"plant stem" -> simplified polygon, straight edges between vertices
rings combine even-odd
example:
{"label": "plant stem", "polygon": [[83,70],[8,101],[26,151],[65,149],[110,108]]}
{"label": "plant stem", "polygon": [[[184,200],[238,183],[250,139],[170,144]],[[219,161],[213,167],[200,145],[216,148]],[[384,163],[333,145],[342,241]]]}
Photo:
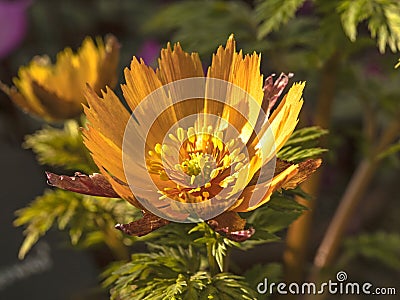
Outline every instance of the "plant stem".
{"label": "plant stem", "polygon": [[365,157],[358,166],[351,179],[331,223],[330,224],[322,242],[317,252],[314,262],[315,267],[318,269],[322,268],[330,264],[338,248],[341,237],[352,214],[362,196],[374,173],[377,167],[377,161],[373,161]]}
{"label": "plant stem", "polygon": [[394,139],[398,136],[400,129],[400,122],[395,119],[384,133],[372,152],[373,153],[372,158],[365,158],[360,162],[349,183],[341,200],[338,208],[317,251],[314,262],[314,268],[311,277],[312,280],[317,280],[321,269],[329,266],[332,262],[340,245],[343,234],[354,211],[370,183],[376,170],[379,165],[379,161],[377,158],[380,152],[390,145]]}
{"label": "plant stem", "polygon": [[[304,191],[313,196],[313,200],[307,201],[299,197],[295,198],[299,203],[309,208],[309,211],[306,212],[289,227],[286,240],[286,249],[284,255],[286,281],[289,282],[302,280],[304,273],[304,268],[308,246],[309,235],[312,219],[312,211],[315,206],[316,198],[321,177],[319,170],[305,182],[301,185]],[[335,52],[326,62],[321,72],[321,88],[318,95],[316,111],[315,110],[313,123],[323,128],[329,128],[330,119],[333,101],[334,100],[336,83],[339,69],[339,65],[341,58],[338,52]]]}

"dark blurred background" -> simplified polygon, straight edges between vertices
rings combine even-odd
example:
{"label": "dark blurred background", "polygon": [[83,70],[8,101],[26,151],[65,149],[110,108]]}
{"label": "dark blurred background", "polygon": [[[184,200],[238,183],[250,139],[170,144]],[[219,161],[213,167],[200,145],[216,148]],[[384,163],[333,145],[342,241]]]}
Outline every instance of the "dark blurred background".
{"label": "dark blurred background", "polygon": [[[296,13],[296,17],[287,23],[268,25],[280,30],[271,30],[266,34],[260,34],[260,1],[180,1],[98,0],[78,1],[28,0],[10,1],[0,0],[0,80],[10,86],[21,65],[26,65],[36,55],[48,54],[54,62],[56,53],[68,46],[76,51],[85,36],[102,36],[112,32],[122,45],[119,76],[122,84],[123,67],[128,66],[133,55],[143,57],[149,65],[155,66],[159,50],[168,41],[180,41],[185,50],[199,52],[204,64],[208,65],[217,46],[225,42],[230,33],[234,33],[240,50],[262,52],[262,70],[264,74],[287,72],[295,72],[294,81],[307,81],[305,104],[301,118],[301,126],[317,124],[329,129],[330,133],[323,142],[330,151],[325,155],[318,188],[313,191],[317,197],[307,253],[307,263],[311,264],[315,252],[344,191],[358,163],[396,115],[400,98],[400,70],[393,70],[399,55],[386,49],[385,53],[379,50],[375,39],[370,38],[366,23],[359,24],[357,40],[352,43],[343,30],[339,15],[329,10],[329,1],[305,1]],[[24,261],[18,261],[17,253],[23,239],[22,228],[13,228],[14,211],[25,206],[43,191],[46,186],[44,171],[47,167],[38,165],[32,152],[21,148],[25,135],[32,133],[44,123],[25,114],[15,107],[4,93],[0,93],[0,199],[2,207],[0,217],[1,254],[0,259],[0,299],[89,299],[95,295],[99,300],[98,277],[101,267],[93,253],[72,249],[66,236],[54,230],[37,244]],[[400,198],[397,191],[400,164],[398,154],[393,154],[381,162],[367,188],[346,232],[349,237],[364,233],[385,232],[399,234],[400,224]],[[353,280],[373,282],[382,286],[397,286],[400,293],[400,252],[390,260],[379,259],[379,255],[351,255],[351,240],[340,252],[338,262],[347,262],[346,270]],[[234,260],[244,268],[252,264],[281,261],[285,246],[284,242],[273,245],[266,245],[246,253],[238,252],[233,253]],[[364,133],[369,122],[367,111],[373,114],[378,127],[376,136],[370,137]],[[332,102],[319,109],[321,98],[331,94]],[[398,299],[388,296],[384,299]]]}

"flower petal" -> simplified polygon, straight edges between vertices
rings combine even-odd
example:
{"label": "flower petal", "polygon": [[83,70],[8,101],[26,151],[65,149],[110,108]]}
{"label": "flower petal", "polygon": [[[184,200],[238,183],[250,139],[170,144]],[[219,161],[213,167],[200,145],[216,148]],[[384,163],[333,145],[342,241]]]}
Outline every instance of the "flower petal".
{"label": "flower petal", "polygon": [[[173,49],[170,43],[168,43],[166,48],[162,49],[159,61],[159,66],[156,73],[163,85],[171,83],[178,80],[197,77],[204,77],[204,72],[198,53],[188,53],[183,50],[179,43],[174,44]],[[167,115],[173,116],[170,118],[172,123],[168,124],[162,123],[169,126],[167,128],[176,123],[176,120],[180,120],[186,116],[202,112],[204,108],[204,99],[190,99],[174,104],[173,108],[170,108]],[[182,93],[179,89],[179,85],[169,85],[169,91],[172,101],[178,100],[182,97]],[[164,106],[165,108],[169,106]]]}
{"label": "flower petal", "polygon": [[228,232],[243,230],[246,223],[246,220],[241,218],[236,212],[231,211],[227,211],[219,215],[208,221],[208,224],[216,231],[226,230]]}
{"label": "flower petal", "polygon": [[[117,83],[118,79],[117,75],[117,69],[119,61],[120,45],[116,37],[109,33],[105,38],[104,50],[102,49],[100,50],[105,52],[101,55],[101,57],[97,63],[97,77],[93,84],[93,88],[98,95],[100,95],[101,90],[104,89],[107,85],[111,87],[115,87]],[[101,46],[101,39],[96,42]]]}
{"label": "flower petal", "polygon": [[[271,182],[268,181],[263,183],[246,187],[239,198],[240,200],[234,205],[229,209],[236,212],[244,212],[253,210],[268,202],[272,194],[276,191],[283,187],[284,184],[288,182],[291,178],[297,174],[298,170],[298,165],[292,165],[286,169],[282,172],[273,178]],[[267,189],[264,196],[255,203],[250,203],[254,192],[259,190],[263,191]]]}
{"label": "flower petal", "polygon": [[170,43],[168,43],[167,48],[161,50],[161,57],[159,60],[159,67],[157,70],[157,75],[163,84],[167,84],[177,80],[188,78],[197,77],[204,77],[204,73],[200,59],[198,53],[193,53],[189,54],[182,49],[179,43],[176,43],[172,50]]}
{"label": "flower petal", "polygon": [[242,51],[236,52],[235,40],[232,34],[229,38],[225,47],[220,46],[213,57],[211,66],[208,70],[207,76],[211,78],[215,78],[227,81],[240,89],[226,90],[226,104],[221,108],[221,103],[214,103],[209,100],[206,104],[206,112],[220,115],[222,109],[222,113],[221,117],[237,128],[241,134],[242,141],[246,143],[252,134],[259,114],[263,98],[263,77],[260,72],[260,65],[261,57],[255,53],[243,56]]}
{"label": "flower petal", "polygon": [[269,115],[269,113],[275,104],[277,100],[281,94],[288,83],[289,79],[294,75],[290,73],[288,75],[281,73],[279,77],[274,81],[274,75],[272,75],[268,76],[265,80],[263,89],[264,93],[263,104],[262,106],[267,115]]}
{"label": "flower petal", "polygon": [[289,138],[293,132],[298,122],[298,118],[303,102],[301,97],[305,84],[303,83],[296,83],[291,88],[269,119],[270,125],[263,128],[259,139],[254,139],[248,147],[249,155],[252,159],[250,163],[249,181],[259,169],[275,155],[279,151]]}
{"label": "flower petal", "polygon": [[47,179],[49,185],[63,189],[79,193],[84,194],[95,196],[109,197],[114,198],[118,198],[119,196],[113,189],[111,185],[104,176],[98,173],[93,174],[88,176],[77,171],[74,176],[58,175],[50,172],[46,172]]}
{"label": "flower petal", "polygon": [[208,225],[215,231],[221,234],[234,241],[238,242],[242,242],[250,238],[255,232],[254,228],[244,229],[247,220],[241,218],[236,212],[231,211],[227,211],[216,217],[212,219],[207,221]]}
{"label": "flower petal", "polygon": [[282,188],[287,190],[289,189],[293,189],[295,188],[305,180],[321,166],[322,160],[320,159],[310,159],[305,161],[298,164],[298,173],[288,180],[282,187]]}
{"label": "flower petal", "polygon": [[[86,95],[89,107],[85,107],[84,109],[89,125],[83,130],[84,142],[103,175],[107,177],[118,194],[125,199],[133,197],[127,185],[123,167],[122,154],[122,145],[125,128],[130,116],[129,112],[125,108],[114,93],[108,88],[103,94],[102,98],[98,96],[91,88],[87,88]],[[125,185],[120,185],[121,181]]]}
{"label": "flower petal", "polygon": [[169,224],[169,221],[161,218],[149,212],[144,211],[141,219],[134,221],[128,224],[116,224],[115,228],[120,230],[124,233],[131,236],[143,236],[159,228]]}

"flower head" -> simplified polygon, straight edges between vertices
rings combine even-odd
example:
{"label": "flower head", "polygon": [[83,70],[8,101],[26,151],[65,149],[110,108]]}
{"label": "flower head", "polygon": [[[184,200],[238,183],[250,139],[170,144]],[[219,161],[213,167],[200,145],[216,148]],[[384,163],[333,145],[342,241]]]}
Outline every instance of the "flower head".
{"label": "flower head", "polygon": [[[235,40],[231,35],[225,47],[219,46],[205,77],[198,54],[184,52],[179,43],[162,50],[158,68],[154,71],[141,60],[133,59],[130,68],[125,69],[126,84],[122,85],[124,99],[133,113],[134,117],[109,88],[100,97],[90,88],[87,92],[88,107],[84,108],[89,125],[84,131],[84,140],[101,172],[118,195],[146,212],[141,224],[160,224],[159,218],[175,221],[208,220],[212,227],[236,240],[242,240],[253,234],[253,230],[244,231],[245,221],[239,217],[238,212],[251,211],[268,202],[274,191],[294,188],[320,165],[320,160],[310,160],[296,165],[276,159],[276,153],[287,141],[297,124],[302,102],[303,83],[294,84],[270,116],[270,110],[285,87],[289,77],[283,74],[274,82],[272,75],[264,81],[260,71],[260,54],[245,55],[236,51]],[[140,235],[136,229],[139,223],[135,222],[117,226],[125,232]],[[63,187],[59,180],[49,178],[50,183]]]}
{"label": "flower head", "polygon": [[17,77],[13,79],[15,86],[10,88],[1,83],[0,87],[13,101],[25,111],[31,114],[42,118],[49,121],[56,121],[75,117],[82,112],[82,103],[86,103],[84,91],[88,82],[98,94],[106,85],[115,86],[117,81],[116,70],[119,58],[119,44],[114,36],[108,35],[104,42],[100,39],[96,40],[97,44],[89,37],[84,40],[79,50],[75,53],[69,48],[64,49],[62,52],[58,53],[56,63],[52,64],[48,56],[35,57],[28,65],[20,68]]}

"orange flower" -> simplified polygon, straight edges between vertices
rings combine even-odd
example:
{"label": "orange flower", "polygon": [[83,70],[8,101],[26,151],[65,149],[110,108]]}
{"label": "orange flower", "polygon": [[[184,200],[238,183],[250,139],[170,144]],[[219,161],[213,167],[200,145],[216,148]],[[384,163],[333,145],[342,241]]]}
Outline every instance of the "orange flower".
{"label": "orange flower", "polygon": [[91,38],[87,37],[83,42],[81,47],[75,55],[70,48],[65,48],[62,52],[58,53],[56,63],[53,65],[47,56],[35,57],[28,66],[24,66],[19,69],[18,76],[12,80],[16,86],[10,88],[5,85],[0,83],[0,88],[19,106],[25,111],[33,115],[38,116],[48,121],[54,121],[77,117],[82,111],[82,103],[86,103],[84,96],[85,84],[89,83],[98,94],[106,85],[115,86],[117,81],[116,70],[119,58],[119,44],[114,36],[109,35],[106,39],[104,44],[101,39],[97,39],[97,46]]}
{"label": "orange flower", "polygon": [[[132,192],[131,175],[135,178],[133,185],[144,191],[149,188],[142,179],[148,176],[156,188],[148,193],[153,199],[144,199],[159,207],[168,206],[164,200],[170,198],[169,211],[174,203],[193,204],[215,199],[212,205],[224,207],[219,215],[205,219],[217,230],[236,240],[243,240],[252,234],[252,230],[244,231],[245,221],[239,217],[238,212],[245,212],[253,210],[268,202],[272,194],[277,190],[294,188],[320,166],[321,160],[310,160],[296,165],[278,160],[274,171],[269,177],[262,173],[263,167],[274,161],[275,156],[291,135],[297,125],[299,113],[303,103],[302,94],[304,83],[297,83],[293,85],[278,106],[268,118],[269,111],[286,85],[288,77],[283,75],[274,83],[272,77],[268,77],[263,86],[263,77],[260,72],[260,54],[245,55],[236,51],[235,40],[230,36],[225,47],[219,47],[205,76],[198,53],[189,54],[183,51],[179,43],[162,50],[157,71],[133,57],[130,68],[125,69],[126,84],[122,85],[124,99],[136,117],[149,115],[160,106],[167,104],[144,134],[144,168],[126,165],[124,140],[131,144],[140,144],[141,140],[132,140],[126,134],[132,114],[109,88],[100,97],[90,88],[87,93],[88,106],[85,110],[89,125],[84,131],[84,140],[103,176],[118,195],[145,211],[145,216],[142,220],[117,227],[130,234],[141,235],[142,228],[148,226],[146,233],[168,222],[160,222],[165,216],[155,217],[143,203],[143,196]],[[242,91],[221,102],[205,98],[194,99],[178,102],[170,101],[179,88],[171,87],[168,91],[170,95],[161,96],[151,105],[141,106],[147,97],[161,88],[185,79],[205,77],[209,81],[213,79],[228,83]],[[195,116],[196,121],[190,127],[170,129],[188,116]],[[226,127],[222,126],[224,122],[231,125],[239,133],[225,142]],[[75,184],[69,179],[49,176],[50,183],[62,187],[62,180]],[[170,163],[169,156],[172,148],[178,149],[176,163]],[[218,126],[207,117],[198,116],[217,116],[220,120]],[[130,157],[133,166],[140,157]],[[226,196],[218,198],[219,194],[227,190]],[[238,151],[241,143],[246,151]]]}

